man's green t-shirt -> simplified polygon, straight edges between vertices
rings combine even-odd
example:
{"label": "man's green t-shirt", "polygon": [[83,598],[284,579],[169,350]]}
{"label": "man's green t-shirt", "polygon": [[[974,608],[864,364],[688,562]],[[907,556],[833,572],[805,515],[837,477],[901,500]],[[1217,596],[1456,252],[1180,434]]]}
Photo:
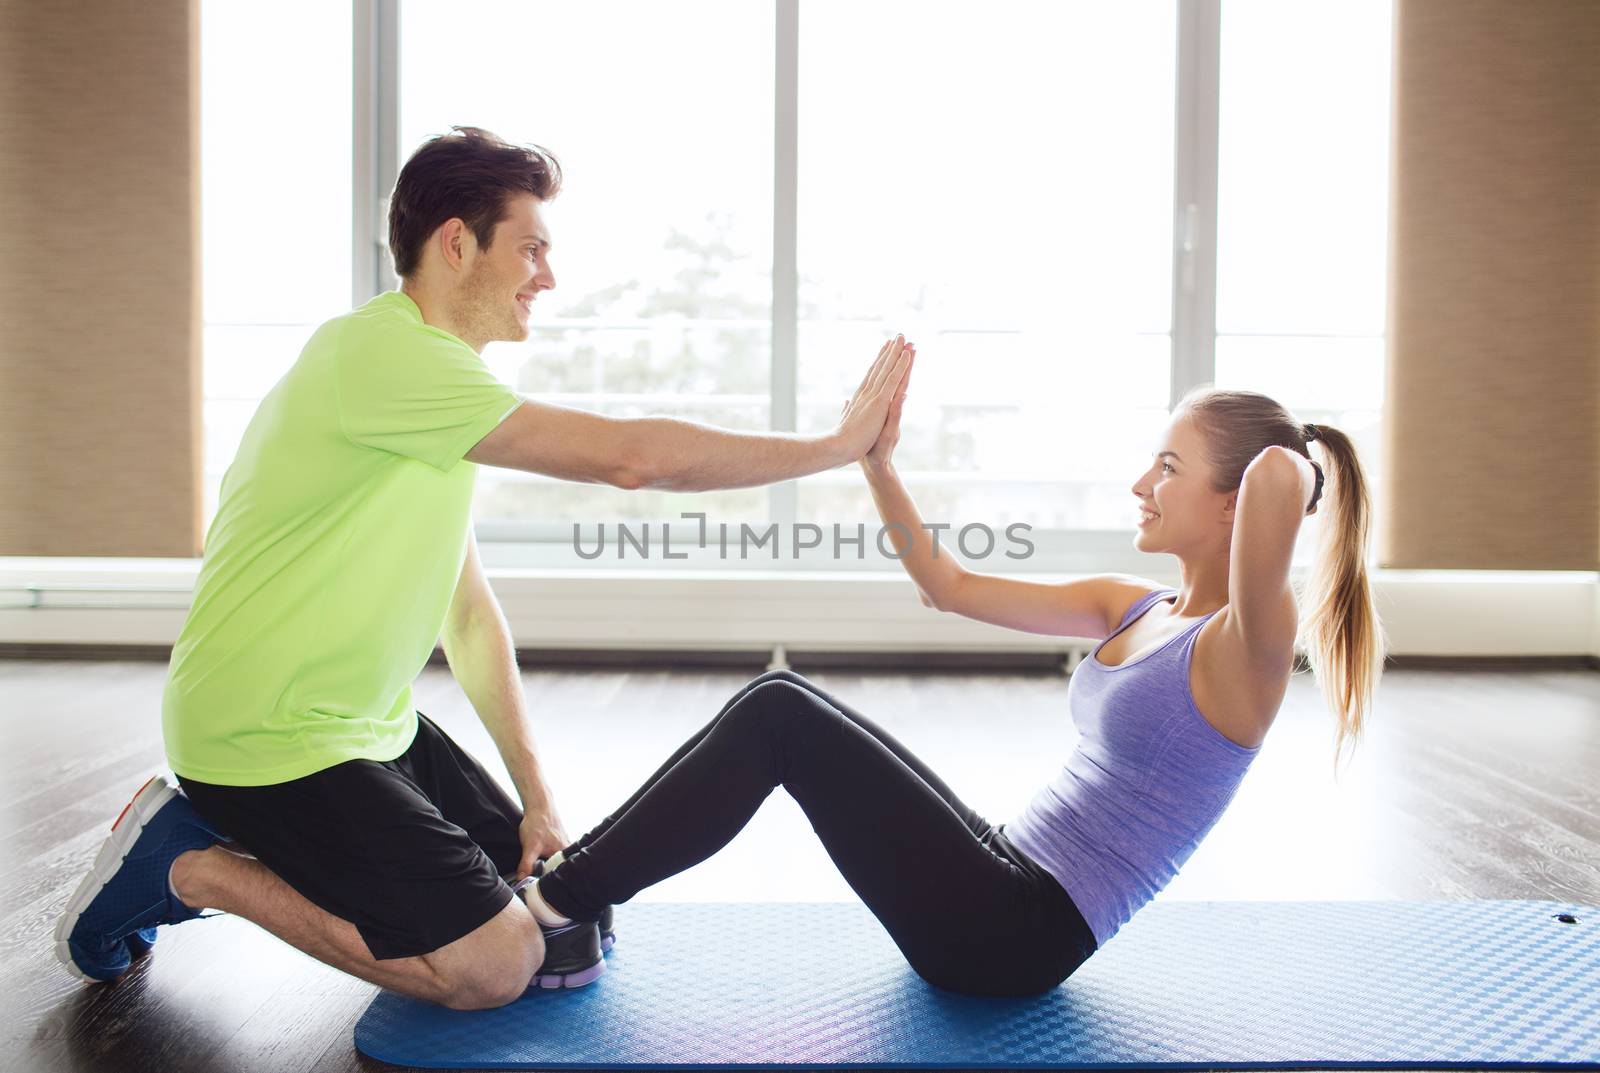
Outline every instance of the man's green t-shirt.
{"label": "man's green t-shirt", "polygon": [[411,745],[417,726],[410,688],[439,638],[465,555],[476,469],[463,455],[522,403],[517,393],[491,375],[478,354],[457,337],[425,323],[414,301],[395,290],[319,327],[294,365],[263,399],[222,482],[218,511],[209,529],[191,608],[172,654],[163,701],[163,728],[168,761],[175,773],[198,781],[239,787],[285,782],[352,759],[392,760]]}

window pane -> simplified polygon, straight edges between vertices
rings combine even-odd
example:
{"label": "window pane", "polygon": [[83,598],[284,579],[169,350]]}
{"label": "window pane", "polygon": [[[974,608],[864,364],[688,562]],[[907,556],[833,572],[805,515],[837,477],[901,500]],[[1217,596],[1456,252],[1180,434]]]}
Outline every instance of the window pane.
{"label": "window pane", "polygon": [[1216,344],[1216,381],[1218,386],[1247,389],[1267,394],[1295,413],[1317,409],[1366,408],[1380,406],[1384,395],[1384,340],[1380,338],[1320,337],[1256,337],[1220,336]]}
{"label": "window pane", "polygon": [[[1383,480],[1382,425],[1388,200],[1391,0],[1358,0],[1336,5],[1304,0],[1229,0],[1222,10],[1219,159],[1219,216],[1216,386],[1268,393],[1303,421],[1330,423],[1354,439],[1372,489]],[[1304,567],[1317,548],[1326,514],[1320,511],[1305,522],[1295,561]]]}
{"label": "window pane", "polygon": [[351,293],[351,127],[352,41],[350,8],[311,0],[290,0],[265,8],[208,0],[201,7],[201,153],[204,335],[203,380],[205,397],[204,524],[209,528],[222,478],[258,401],[294,361],[316,324],[349,309]]}
{"label": "window pane", "polygon": [[[752,430],[769,427],[773,116],[773,6],[744,0],[694,0],[670,5],[633,1],[603,5],[529,5],[521,2],[402,5],[400,131],[403,154],[455,124],[482,126],[511,141],[539,143],[554,152],[564,168],[564,189],[546,208],[557,288],[539,303],[528,342],[489,344],[484,358],[504,381],[541,400],[615,413],[669,413]],[[705,510],[715,518],[766,517],[766,492],[757,490],[686,497],[624,493],[602,487],[556,484],[485,466],[479,474],[476,514],[480,521],[606,521],[674,518],[680,509]],[[458,39],[463,25],[479,27],[466,58],[442,55],[439,42]]]}
{"label": "window pane", "polygon": [[[487,349],[486,362],[496,375],[530,397],[614,416],[634,417],[662,413],[732,429],[762,430],[769,426],[769,323],[678,321],[663,319],[610,328],[551,327],[534,324],[529,345]],[[481,522],[561,523],[569,535],[571,522],[583,523],[586,535],[599,523],[641,519],[677,520],[682,511],[705,511],[712,522],[762,521],[768,514],[768,494],[761,488],[697,494],[622,490],[567,482],[487,467],[480,470],[476,515]]]}
{"label": "window pane", "polygon": [[[1166,406],[1169,359],[1175,7],[1169,0],[1133,3],[992,3],[975,23],[970,7],[894,0],[814,0],[800,9],[799,265],[801,278],[799,373],[801,428],[834,419],[884,337],[901,330],[918,343],[919,358],[896,465],[914,473],[924,510],[956,525],[1036,518],[1041,526],[1132,526],[1125,505],[1152,438],[1139,411]],[[867,495],[841,472],[801,482],[800,517],[821,522],[875,518]]]}
{"label": "window pane", "polygon": [[[1079,364],[1051,353],[1052,337],[1033,332],[983,333],[954,330],[936,335],[919,348],[916,380],[905,406],[895,466],[920,490],[917,502],[929,522],[1004,524],[1022,520],[1040,528],[1132,528],[1130,485],[1144,470],[1162,424],[1149,424],[1157,413],[1164,422],[1171,347],[1167,335],[1095,337],[1084,331],[1073,344],[1085,359]],[[854,467],[810,477],[801,486],[802,520],[851,522],[878,518],[869,493]],[[818,350],[874,354],[882,339],[868,326],[803,323],[802,340]],[[815,428],[837,418],[845,388],[837,396],[818,393],[801,396],[800,425]]]}
{"label": "window pane", "polygon": [[[1328,423],[1350,436],[1355,443],[1377,508],[1376,490],[1383,478],[1382,404],[1384,399],[1385,343],[1382,338],[1294,337],[1222,337],[1217,338],[1216,381],[1218,387],[1256,391],[1270,396],[1289,409],[1301,422]],[[1307,565],[1316,551],[1325,514],[1320,511],[1303,522],[1302,536],[1296,545],[1296,564]],[[1322,458],[1313,446],[1313,457]]]}
{"label": "window pane", "polygon": [[1221,21],[1217,324],[1219,333],[1380,335],[1384,332],[1389,138],[1391,3],[1387,0],[1349,0],[1335,5],[1318,0],[1227,0]]}

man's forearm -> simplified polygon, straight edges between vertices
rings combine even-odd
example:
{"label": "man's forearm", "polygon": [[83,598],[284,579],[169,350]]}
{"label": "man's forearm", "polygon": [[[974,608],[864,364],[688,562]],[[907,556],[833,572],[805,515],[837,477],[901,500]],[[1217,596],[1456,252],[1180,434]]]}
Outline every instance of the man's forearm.
{"label": "man's forearm", "polygon": [[509,630],[497,605],[452,630],[447,628],[440,637],[451,671],[489,732],[508,769],[526,810],[545,810],[549,805],[549,796],[526,713],[526,705]]}
{"label": "man's forearm", "polygon": [[628,422],[628,431],[634,442],[632,453],[639,460],[638,487],[677,491],[697,491],[751,487],[783,481],[842,466],[854,460],[841,440],[834,434],[757,433],[726,430],[669,417],[647,417]]}

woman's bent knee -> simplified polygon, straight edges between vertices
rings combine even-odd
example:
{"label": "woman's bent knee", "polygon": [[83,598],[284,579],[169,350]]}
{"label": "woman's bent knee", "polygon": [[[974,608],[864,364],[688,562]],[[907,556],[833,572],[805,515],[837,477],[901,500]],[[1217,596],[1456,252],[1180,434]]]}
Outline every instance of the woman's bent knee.
{"label": "woman's bent knee", "polygon": [[803,676],[787,668],[768,670],[753,681],[752,685],[762,684],[770,682],[783,682],[810,690],[812,684]]}
{"label": "woman's bent knee", "polygon": [[814,695],[789,681],[774,677],[760,682],[751,688],[728,710],[719,723],[718,730],[724,734],[765,733],[790,722],[797,717],[804,718],[819,705]]}

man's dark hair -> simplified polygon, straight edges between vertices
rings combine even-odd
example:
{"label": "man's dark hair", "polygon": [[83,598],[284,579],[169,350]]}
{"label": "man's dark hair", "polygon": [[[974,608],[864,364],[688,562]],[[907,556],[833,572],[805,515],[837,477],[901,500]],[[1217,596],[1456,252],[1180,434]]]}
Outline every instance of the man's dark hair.
{"label": "man's dark hair", "polygon": [[561,168],[553,154],[538,145],[516,146],[481,128],[456,126],[447,134],[430,138],[419,147],[401,169],[389,205],[389,242],[397,275],[406,278],[417,270],[427,238],[446,221],[459,216],[472,231],[481,248],[489,247],[495,226],[507,216],[506,201],[517,194],[526,192],[546,202],[558,194],[561,182]]}

